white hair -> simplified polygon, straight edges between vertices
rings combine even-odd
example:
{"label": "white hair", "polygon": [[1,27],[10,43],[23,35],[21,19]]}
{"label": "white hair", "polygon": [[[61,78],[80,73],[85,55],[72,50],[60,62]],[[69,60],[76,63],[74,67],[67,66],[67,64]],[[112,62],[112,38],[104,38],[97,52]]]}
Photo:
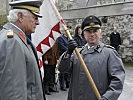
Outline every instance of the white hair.
{"label": "white hair", "polygon": [[16,22],[18,19],[18,15],[17,17],[18,12],[27,13],[28,13],[28,10],[20,9],[14,9],[9,11],[9,15],[7,17],[8,21],[11,22]]}

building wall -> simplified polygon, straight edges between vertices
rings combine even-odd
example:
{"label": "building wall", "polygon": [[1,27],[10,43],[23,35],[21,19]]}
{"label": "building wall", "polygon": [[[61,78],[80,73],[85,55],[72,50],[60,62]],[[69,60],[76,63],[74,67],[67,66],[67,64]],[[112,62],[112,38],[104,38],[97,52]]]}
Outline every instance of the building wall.
{"label": "building wall", "polygon": [[109,44],[110,40],[109,42],[109,36],[111,32],[111,28],[114,26],[116,26],[118,28],[118,32],[120,33],[122,40],[122,44],[120,50],[120,54],[123,60],[127,62],[133,62],[133,16],[131,15],[123,15],[119,16],[109,16],[108,19],[107,23],[103,23],[103,27],[102,28],[103,32],[102,36],[103,34],[103,42],[107,44]]}
{"label": "building wall", "polygon": [[125,2],[129,2],[133,1],[133,0],[55,0],[57,5],[59,6],[59,10],[63,10],[74,9],[86,7],[91,6],[98,5],[111,4]]}

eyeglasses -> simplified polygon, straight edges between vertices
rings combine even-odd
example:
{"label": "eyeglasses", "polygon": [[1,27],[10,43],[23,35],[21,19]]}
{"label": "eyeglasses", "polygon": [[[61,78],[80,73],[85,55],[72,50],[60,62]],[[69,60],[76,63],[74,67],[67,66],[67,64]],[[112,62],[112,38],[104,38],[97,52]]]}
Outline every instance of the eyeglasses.
{"label": "eyeglasses", "polygon": [[93,33],[98,32],[98,29],[87,29],[84,31],[90,32],[88,33]]}

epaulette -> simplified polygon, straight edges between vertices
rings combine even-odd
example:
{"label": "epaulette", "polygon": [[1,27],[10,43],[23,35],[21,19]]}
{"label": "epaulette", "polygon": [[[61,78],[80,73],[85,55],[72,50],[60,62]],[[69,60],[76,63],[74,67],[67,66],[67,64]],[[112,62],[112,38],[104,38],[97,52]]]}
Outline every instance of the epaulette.
{"label": "epaulette", "polygon": [[109,45],[105,45],[105,47],[113,49],[116,49],[114,47]]}
{"label": "epaulette", "polygon": [[7,37],[9,38],[13,38],[14,32],[13,34],[13,30],[8,30],[7,33]]}

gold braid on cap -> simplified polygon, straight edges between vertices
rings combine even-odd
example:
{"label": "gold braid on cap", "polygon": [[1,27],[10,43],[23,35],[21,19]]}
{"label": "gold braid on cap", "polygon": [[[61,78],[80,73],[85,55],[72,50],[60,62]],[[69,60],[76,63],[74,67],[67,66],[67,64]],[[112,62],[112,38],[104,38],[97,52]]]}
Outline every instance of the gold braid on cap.
{"label": "gold braid on cap", "polygon": [[91,26],[91,25],[84,27],[83,31],[90,28],[99,28],[100,30],[101,26],[97,24],[98,25],[95,25]]}
{"label": "gold braid on cap", "polygon": [[19,6],[16,5],[14,6],[13,7],[13,8],[17,8],[20,9],[21,8],[29,10],[32,12],[39,13],[40,9],[37,7],[30,6],[26,5],[17,5]]}

